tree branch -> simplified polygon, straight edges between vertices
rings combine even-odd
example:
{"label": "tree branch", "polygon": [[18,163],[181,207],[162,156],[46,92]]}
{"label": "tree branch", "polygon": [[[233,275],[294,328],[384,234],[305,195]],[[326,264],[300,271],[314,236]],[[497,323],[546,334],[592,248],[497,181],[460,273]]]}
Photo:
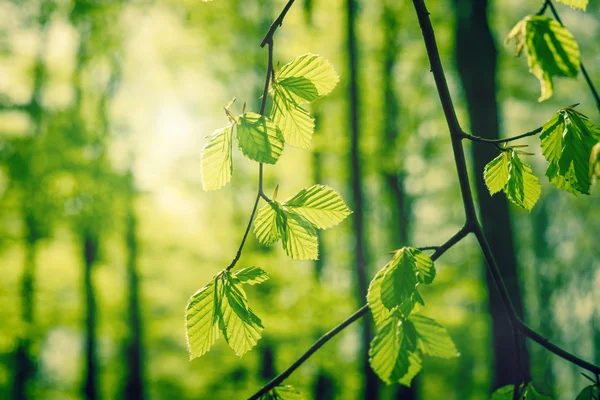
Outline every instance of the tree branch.
{"label": "tree branch", "polygon": [[[533,340],[560,357],[594,373],[600,372],[600,367],[583,360],[555,345],[526,325],[517,314],[498,268],[496,261],[474,211],[474,203],[469,184],[468,173],[460,139],[463,134],[457,119],[446,81],[429,15],[423,0],[413,0],[424,39],[436,85],[450,132],[461,190],[465,205],[467,226],[471,227],[477,238],[495,283],[512,325],[527,337]],[[469,210],[473,210],[471,215]],[[515,329],[513,334],[517,334]]]}
{"label": "tree branch", "polygon": [[477,136],[468,134],[463,132],[462,134],[462,138],[467,139],[474,141],[493,144],[500,144],[518,140],[527,137],[536,135],[542,131],[544,127],[540,127],[528,132],[523,134],[508,138],[496,139],[490,139],[484,138]]}
{"label": "tree branch", "polygon": [[[270,390],[279,385],[299,367],[313,354],[331,339],[345,328],[363,316],[369,309],[368,304],[365,304],[358,310],[345,320],[324,335],[306,351],[289,367],[284,371],[269,382],[249,398],[249,400],[256,400],[270,391]],[[437,249],[431,258],[434,262],[448,250],[458,243],[471,232],[470,227],[463,226],[460,230],[444,243],[440,246],[435,246]]]}
{"label": "tree branch", "polygon": [[[261,44],[261,48],[268,44],[268,58],[266,75],[259,113],[264,116],[268,94],[269,86],[274,72],[273,63],[273,36],[278,27],[283,23],[283,19],[294,2],[294,0],[289,0],[285,7],[277,18],[273,23],[264,38]],[[270,202],[270,199],[263,193],[263,163],[259,163],[259,174],[257,194],[255,202],[245,231],[239,246],[235,257],[226,269],[228,271],[234,267],[240,258],[256,212],[260,200],[262,197],[265,201]]]}

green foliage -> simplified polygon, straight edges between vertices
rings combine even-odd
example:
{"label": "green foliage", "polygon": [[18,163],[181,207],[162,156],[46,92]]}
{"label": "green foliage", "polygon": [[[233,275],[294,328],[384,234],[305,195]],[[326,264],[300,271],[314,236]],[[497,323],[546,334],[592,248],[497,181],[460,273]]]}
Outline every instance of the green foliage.
{"label": "green foliage", "polygon": [[237,135],[239,147],[243,154],[252,160],[263,163],[270,164],[275,164],[279,158],[283,150],[284,142],[282,133],[275,123],[264,116],[252,112],[248,112],[239,116],[237,127]]}
{"label": "green foliage", "polygon": [[333,66],[325,59],[320,56],[312,54],[306,54],[296,58],[284,66],[274,75],[272,93],[273,99],[273,106],[271,112],[271,118],[282,131],[286,143],[303,148],[308,148],[314,132],[315,121],[301,105],[311,102],[330,93],[337,84],[339,78]]}
{"label": "green foliage", "polygon": [[586,11],[587,6],[588,4],[588,0],[556,0],[562,3],[572,7],[573,8],[579,9],[585,11]]}
{"label": "green foliage", "polygon": [[430,258],[415,248],[405,247],[396,251],[392,259],[383,269],[385,272],[381,284],[381,300],[384,306],[390,310],[399,307],[410,312],[414,306],[415,299],[420,299],[417,289],[418,284],[422,283],[426,284],[430,284],[433,280],[435,276],[435,268]]}
{"label": "green foliage", "polygon": [[576,111],[571,107],[560,110],[548,121],[543,126],[543,130],[540,136],[542,151],[549,164],[546,174],[555,186],[573,193],[589,194],[592,178],[595,171],[592,154],[594,148],[600,140],[600,128],[595,125],[584,115]]}
{"label": "green foliage", "polygon": [[227,184],[231,178],[233,169],[232,158],[232,147],[233,123],[223,128],[215,131],[211,136],[203,151],[201,164],[202,168],[202,176],[203,188],[207,191],[216,190]]}
{"label": "green foliage", "polygon": [[600,400],[600,386],[596,385],[590,385],[586,387],[577,395],[576,400]]}
{"label": "green foliage", "polygon": [[186,335],[188,351],[191,359],[201,356],[208,351],[218,338],[220,330],[229,345],[237,355],[241,356],[254,347],[260,338],[260,334],[263,329],[261,321],[250,309],[243,286],[244,283],[252,285],[266,281],[269,277],[264,270],[256,267],[252,267],[239,270],[233,274],[228,271],[222,271],[210,282],[191,297],[186,308]]}
{"label": "green foliage", "polygon": [[518,56],[524,47],[526,53],[530,72],[540,81],[541,89],[541,95],[538,101],[543,101],[551,97],[553,93],[552,77],[576,77],[580,67],[580,54],[578,46],[571,32],[564,27],[558,22],[550,18],[542,16],[527,16],[516,24],[507,37],[506,41],[508,42],[514,39],[516,43],[516,52]]}
{"label": "green foliage", "polygon": [[296,390],[293,386],[287,385],[281,385],[275,387],[266,394],[261,396],[260,400],[303,400],[304,398],[300,392]]}
{"label": "green foliage", "polygon": [[489,191],[492,195],[502,190],[513,203],[527,210],[531,210],[539,198],[541,193],[541,188],[538,180],[528,165],[522,163],[516,150],[510,149],[501,154],[486,165],[484,172],[484,178]]}
{"label": "green foliage", "polygon": [[444,358],[458,357],[455,345],[445,329],[433,319],[415,313],[420,306],[424,304],[417,290],[418,283],[430,284],[436,275],[432,259],[415,248],[405,247],[396,251],[390,262],[376,274],[370,285],[367,300],[377,328],[377,334],[370,344],[370,364],[379,377],[388,384],[396,382],[409,386],[412,380],[420,371],[422,364],[422,357],[426,355]]}
{"label": "green foliage", "polygon": [[[526,385],[522,384],[520,387],[520,392],[518,398],[520,400],[551,400],[550,397],[540,394],[535,388],[531,382]],[[491,400],[512,400],[514,392],[514,385],[506,385],[496,390],[491,396]]]}
{"label": "green foliage", "polygon": [[288,255],[294,259],[301,260],[313,260],[318,258],[318,245],[316,229],[326,229],[337,225],[351,213],[339,194],[329,187],[319,185],[315,185],[307,189],[304,189],[285,202],[271,201],[259,210],[254,225],[254,230],[258,240],[263,244],[269,246],[282,239],[283,247]]}

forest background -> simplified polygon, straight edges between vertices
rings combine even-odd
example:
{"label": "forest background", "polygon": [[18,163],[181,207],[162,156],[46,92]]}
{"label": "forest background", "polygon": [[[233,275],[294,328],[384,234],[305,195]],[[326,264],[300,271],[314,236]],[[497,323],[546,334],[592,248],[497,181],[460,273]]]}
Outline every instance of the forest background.
{"label": "forest background", "polygon": [[[0,398],[152,398],[205,399],[244,398],[299,356],[315,339],[364,304],[357,292],[355,246],[363,246],[369,279],[388,261],[389,252],[404,245],[438,245],[462,225],[462,211],[449,139],[412,4],[406,1],[357,2],[356,12],[348,12],[348,1],[299,0],[278,32],[273,56],[281,66],[302,53],[317,53],[330,60],[340,74],[340,82],[331,95],[310,105],[318,127],[309,153],[288,146],[276,167],[265,167],[265,190],[270,194],[277,184],[283,199],[314,183],[326,183],[341,192],[355,211],[356,190],[352,190],[352,176],[359,176],[364,230],[356,234],[356,212],[337,228],[320,235],[320,260],[313,262],[291,261],[279,247],[265,248],[251,235],[240,263],[260,266],[271,274],[269,283],[249,290],[253,306],[266,328],[257,348],[239,360],[222,341],[201,358],[188,362],[183,319],[186,299],[232,260],[251,210],[257,177],[255,165],[237,154],[232,182],[218,192],[203,192],[200,175],[200,155],[207,135],[227,122],[222,108],[234,97],[256,111],[264,82],[266,56],[259,43],[284,2],[222,0],[206,3],[189,0],[133,1],[0,1],[0,394]],[[496,254],[509,268],[506,279],[529,324],[561,346],[600,364],[600,213],[597,187],[590,196],[576,197],[553,187],[542,177],[542,198],[530,214],[479,190],[484,224],[487,220]],[[583,79],[555,79],[554,97],[538,104],[539,84],[503,40],[515,23],[540,9],[542,1],[428,1],[428,5],[460,120],[476,135],[516,135],[538,127],[560,108],[574,103],[598,125],[600,115]],[[497,363],[508,353],[493,332],[501,330],[502,317],[488,287],[483,260],[471,237],[437,261],[436,285],[422,289],[430,315],[447,327],[462,356],[449,360],[428,359],[412,390],[381,384],[379,398],[481,399],[506,378]],[[363,368],[360,325],[348,327],[288,380],[310,399],[360,399],[368,375]],[[572,398],[587,382],[575,367],[530,343],[527,363],[537,389],[556,398]],[[574,33],[593,82],[600,82],[600,5],[592,0],[585,14],[557,4],[565,25]],[[358,163],[351,163],[352,140],[348,23],[356,26]],[[468,102],[469,87],[495,75],[498,120],[484,98]],[[483,23],[486,3],[488,20],[497,50],[497,66],[491,46],[478,48],[471,40],[486,37],[486,23],[468,25],[472,14]],[[474,145],[471,160],[474,176],[480,176],[492,153]],[[538,151],[526,159],[540,178],[546,166]],[[537,146],[535,136],[522,142]]]}

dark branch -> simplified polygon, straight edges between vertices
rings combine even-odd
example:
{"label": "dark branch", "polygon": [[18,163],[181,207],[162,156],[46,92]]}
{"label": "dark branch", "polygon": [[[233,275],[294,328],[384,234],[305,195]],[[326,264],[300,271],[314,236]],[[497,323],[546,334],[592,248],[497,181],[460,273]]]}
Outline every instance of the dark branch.
{"label": "dark branch", "polygon": [[260,46],[263,47],[268,43],[272,41],[272,38],[276,30],[281,26],[286,15],[289,10],[293,4],[295,0],[289,0],[285,6],[280,14],[274,21],[270,27],[262,42]]}
{"label": "dark branch", "polygon": [[539,127],[534,130],[527,132],[523,134],[508,138],[498,139],[490,139],[484,138],[477,136],[471,135],[463,132],[462,135],[463,138],[479,142],[495,144],[500,144],[518,140],[527,137],[536,135],[542,131],[544,127]]}

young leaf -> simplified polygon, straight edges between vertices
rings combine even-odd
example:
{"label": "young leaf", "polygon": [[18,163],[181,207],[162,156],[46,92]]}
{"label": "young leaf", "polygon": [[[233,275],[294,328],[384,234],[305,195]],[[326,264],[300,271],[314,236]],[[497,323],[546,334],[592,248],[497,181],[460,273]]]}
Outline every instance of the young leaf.
{"label": "young leaf", "polygon": [[[520,385],[518,397],[519,400],[551,400],[551,398],[547,396],[541,394],[536,390],[530,381],[526,386],[524,384]],[[491,396],[491,400],[512,400],[513,398],[514,389],[515,385],[506,385],[496,390]]]}
{"label": "young leaf", "polygon": [[385,273],[381,285],[381,299],[384,306],[391,310],[397,306],[405,310],[409,308],[402,307],[408,303],[414,306],[416,300],[422,302],[416,288],[419,283],[424,283],[428,284],[432,282],[435,276],[435,269],[433,263],[430,258],[417,249],[408,247],[405,247],[396,251],[392,259],[385,268]]}
{"label": "young leaf", "polygon": [[290,212],[285,212],[285,225],[282,233],[283,241],[283,246],[288,256],[298,260],[314,260],[318,259],[318,240],[315,228],[313,225],[301,216]]}
{"label": "young leaf", "polygon": [[351,212],[339,194],[334,190],[326,186],[319,185],[315,185],[307,189],[303,189],[292,198],[284,203],[284,207],[293,212],[302,216],[317,228],[322,229],[330,228],[338,224],[346,218]]}
{"label": "young leaf", "polygon": [[285,142],[290,145],[306,149],[309,148],[315,128],[315,122],[309,113],[291,99],[286,98],[286,94],[283,90],[276,86],[274,92],[273,106],[271,112],[271,118],[282,131]]}
{"label": "young leaf", "polygon": [[551,182],[560,188],[585,194],[589,194],[593,171],[590,165],[594,146],[600,141],[600,128],[595,125],[584,115],[571,108],[566,108],[561,110],[545,123],[540,137],[543,154],[550,164],[546,172]]}
{"label": "young leaf", "polygon": [[300,392],[293,387],[289,385],[284,385],[286,386],[280,385],[282,386],[277,386],[261,397],[260,400],[303,400],[304,398]]}
{"label": "young leaf", "polygon": [[254,285],[255,284],[259,284],[269,279],[267,272],[262,269],[258,267],[249,267],[247,268],[243,268],[235,272],[233,276],[240,282],[246,284]]}
{"label": "young leaf", "polygon": [[586,387],[580,392],[575,400],[600,400],[600,386],[594,385],[590,385]]}
{"label": "young leaf", "polygon": [[279,158],[283,150],[284,142],[282,133],[275,123],[265,117],[255,113],[247,112],[238,117],[239,121],[237,125],[237,135],[239,147],[243,154],[247,157],[258,162],[270,164],[275,164]]}
{"label": "young leaf", "polygon": [[263,328],[261,321],[252,311],[248,305],[246,295],[241,283],[237,283],[230,273],[226,272],[222,280],[223,284],[223,296],[220,300],[220,317],[219,321],[224,337],[237,356],[242,356],[256,345],[261,336]]}
{"label": "young leaf", "polygon": [[254,231],[259,242],[267,246],[272,245],[280,239],[282,234],[284,224],[282,212],[281,208],[278,202],[272,201],[261,208],[258,213],[254,223]]}
{"label": "young leaf", "polygon": [[232,164],[232,145],[233,125],[231,124],[226,127],[216,131],[210,136],[209,141],[204,148],[202,154],[201,167],[203,188],[207,191],[216,190],[227,184],[231,179],[233,167]]}
{"label": "young leaf", "polygon": [[586,11],[587,6],[588,4],[588,0],[556,0],[571,7],[585,11]]}
{"label": "young leaf", "polygon": [[416,332],[417,338],[417,345],[424,355],[428,355],[443,358],[451,358],[458,357],[459,354],[452,339],[444,327],[432,319],[419,314],[411,314],[405,323],[413,326]]}
{"label": "young leaf", "polygon": [[220,296],[217,292],[221,290],[221,287],[216,288],[220,281],[219,275],[213,281],[198,291],[190,298],[186,308],[186,339],[188,351],[191,359],[201,356],[207,352],[219,337],[218,320],[220,306],[219,305]]}
{"label": "young leaf", "polygon": [[306,54],[296,58],[292,61],[281,68],[275,77],[276,85],[283,89],[296,104],[301,104],[307,102],[311,102],[331,92],[339,81],[339,78],[334,68],[327,60],[320,56],[313,54]]}
{"label": "young leaf", "polygon": [[508,181],[509,175],[509,158],[507,152],[502,152],[499,156],[495,158],[487,164],[484,170],[484,179],[490,193],[492,195],[504,189]]}
{"label": "young leaf", "polygon": [[381,327],[388,319],[393,312],[385,306],[381,300],[381,284],[386,272],[386,267],[379,270],[370,284],[367,295],[367,301],[375,323],[376,327]]}
{"label": "young leaf", "polygon": [[522,163],[517,153],[513,150],[511,150],[509,165],[509,177],[507,185],[505,187],[505,193],[510,200],[517,205],[529,211],[531,210],[541,195],[541,187],[537,178],[533,173],[530,167]]}
{"label": "young leaf", "polygon": [[409,386],[412,379],[421,370],[421,360],[419,355],[415,353],[416,345],[404,329],[403,323],[396,316],[391,316],[383,326],[378,330],[377,334],[370,344],[369,355],[369,361],[372,368],[379,377],[388,384],[398,382],[403,384]]}
{"label": "young leaf", "polygon": [[540,81],[541,89],[541,95],[538,101],[543,101],[551,97],[553,93],[552,77],[576,77],[580,67],[580,54],[578,46],[573,36],[568,30],[555,20],[544,16],[527,16],[512,29],[506,40],[508,42],[515,39],[517,47],[517,55],[524,47],[526,52],[530,71]]}

